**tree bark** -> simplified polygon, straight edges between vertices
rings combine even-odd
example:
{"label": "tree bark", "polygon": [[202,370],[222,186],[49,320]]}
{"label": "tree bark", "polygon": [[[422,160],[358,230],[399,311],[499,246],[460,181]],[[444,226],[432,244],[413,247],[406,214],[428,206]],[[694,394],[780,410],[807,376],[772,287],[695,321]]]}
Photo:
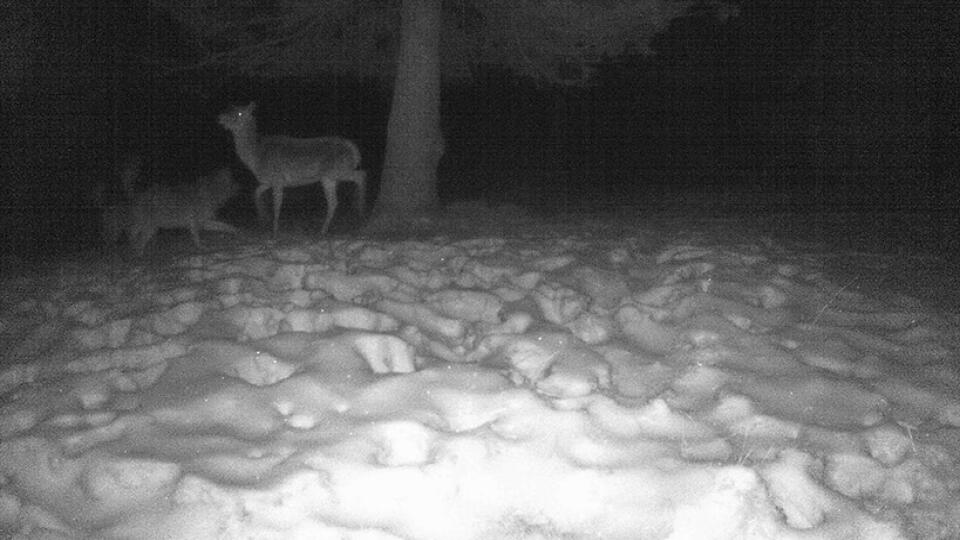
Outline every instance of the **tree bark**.
{"label": "tree bark", "polygon": [[435,208],[438,202],[437,191],[437,168],[444,148],[440,125],[440,78],[439,43],[441,24],[441,0],[403,0],[401,39],[394,90],[387,130],[387,142],[379,195],[370,220],[364,230],[372,234],[395,231],[395,227]]}

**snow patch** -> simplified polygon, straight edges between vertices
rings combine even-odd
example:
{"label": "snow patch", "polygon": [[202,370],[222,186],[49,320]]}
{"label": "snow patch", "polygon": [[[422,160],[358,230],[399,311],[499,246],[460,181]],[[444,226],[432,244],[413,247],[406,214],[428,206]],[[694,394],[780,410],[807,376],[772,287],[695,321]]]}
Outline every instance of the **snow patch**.
{"label": "snow patch", "polygon": [[959,424],[956,324],[914,302],[868,296],[827,281],[816,258],[766,243],[727,246],[673,233],[641,238],[442,239],[398,243],[336,239],[302,246],[253,245],[179,260],[159,273],[136,267],[118,280],[77,266],[39,284],[5,284],[14,300],[0,305],[0,336],[9,344],[0,373],[0,536],[65,538],[252,538],[417,540],[514,538],[751,539],[948,537],[960,528],[960,469],[952,437]]}

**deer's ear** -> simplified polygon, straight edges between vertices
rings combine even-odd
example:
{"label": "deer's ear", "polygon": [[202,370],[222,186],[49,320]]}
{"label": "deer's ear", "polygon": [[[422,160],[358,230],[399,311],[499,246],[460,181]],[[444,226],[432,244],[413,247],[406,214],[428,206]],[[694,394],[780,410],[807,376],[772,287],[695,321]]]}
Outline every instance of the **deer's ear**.
{"label": "deer's ear", "polygon": [[251,113],[255,111],[256,107],[256,102],[250,102],[246,108]]}

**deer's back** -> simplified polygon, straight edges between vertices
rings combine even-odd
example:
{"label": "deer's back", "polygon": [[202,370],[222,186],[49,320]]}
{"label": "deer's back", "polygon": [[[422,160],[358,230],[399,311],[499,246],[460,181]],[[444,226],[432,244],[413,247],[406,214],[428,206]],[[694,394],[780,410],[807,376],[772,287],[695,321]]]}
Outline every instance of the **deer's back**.
{"label": "deer's back", "polygon": [[281,136],[272,136],[261,139],[261,170],[266,173],[286,173],[307,176],[315,176],[335,168],[344,168],[351,169],[357,167],[355,149],[351,143],[338,137],[300,138]]}
{"label": "deer's back", "polygon": [[214,185],[202,182],[195,182],[190,184],[171,186],[155,186],[135,196],[132,206],[133,220],[145,225],[161,228],[187,227],[192,223],[215,219],[216,211],[237,191],[233,185]]}

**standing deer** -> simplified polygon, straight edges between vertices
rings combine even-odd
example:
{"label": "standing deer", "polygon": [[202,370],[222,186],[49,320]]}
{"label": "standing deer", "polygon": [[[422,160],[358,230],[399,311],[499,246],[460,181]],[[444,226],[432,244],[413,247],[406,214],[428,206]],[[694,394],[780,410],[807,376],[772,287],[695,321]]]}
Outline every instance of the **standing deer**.
{"label": "standing deer", "polygon": [[322,184],[327,205],[327,211],[321,232],[326,235],[337,207],[337,182],[353,182],[356,186],[355,206],[361,214],[364,208],[366,173],[359,168],[361,159],[360,153],[355,143],[340,137],[298,138],[283,136],[260,136],[257,131],[254,102],[246,106],[236,107],[219,116],[218,121],[233,137],[236,154],[255,176],[259,184],[254,194],[254,200],[258,215],[262,221],[266,219],[266,212],[262,200],[263,193],[270,188],[273,195],[273,234],[277,235],[280,212],[283,200],[284,187],[302,186],[318,182]]}

